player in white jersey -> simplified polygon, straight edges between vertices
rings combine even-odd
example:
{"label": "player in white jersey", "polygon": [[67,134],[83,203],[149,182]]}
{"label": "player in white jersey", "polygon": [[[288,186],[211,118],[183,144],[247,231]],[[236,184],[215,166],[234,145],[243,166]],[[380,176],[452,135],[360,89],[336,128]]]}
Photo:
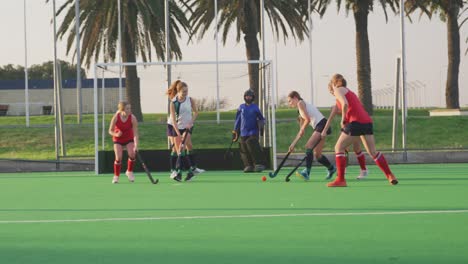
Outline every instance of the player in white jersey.
{"label": "player in white jersey", "polygon": [[[297,108],[299,112],[300,129],[295,139],[289,148],[290,152],[294,151],[295,143],[303,136],[308,125],[312,127],[314,131],[308,140],[305,146],[306,150],[306,168],[297,174],[306,180],[310,180],[310,172],[312,165],[313,157],[314,153],[317,161],[326,167],[328,171],[326,179],[331,179],[333,175],[336,171],[336,167],[328,160],[326,156],[322,155],[322,151],[324,147],[325,141],[321,139],[321,134],[327,122],[327,120],[319,110],[311,103],[305,102],[297,91],[293,91],[288,94],[288,106]],[[327,134],[331,134],[331,129],[327,129]]]}
{"label": "player in white jersey", "polygon": [[[188,167],[188,174],[184,181],[190,181],[195,174],[205,171],[196,167],[193,152],[191,137],[194,122],[199,114],[194,100],[188,96],[188,87],[186,83],[179,80],[176,80],[170,87],[167,92],[167,94],[171,100],[170,107],[170,115],[168,119],[167,135],[170,139],[173,149],[171,155],[171,167],[173,170],[171,174],[171,178],[177,181],[181,181],[182,179],[181,173],[184,167]],[[176,164],[177,160],[182,161],[186,166],[180,164]],[[182,142],[184,134],[186,138],[182,148]]]}

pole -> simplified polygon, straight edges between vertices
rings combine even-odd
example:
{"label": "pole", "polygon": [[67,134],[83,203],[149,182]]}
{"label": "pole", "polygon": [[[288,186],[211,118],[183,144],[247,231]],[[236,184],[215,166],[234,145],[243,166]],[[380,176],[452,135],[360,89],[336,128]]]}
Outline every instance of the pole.
{"label": "pole", "polygon": [[314,82],[313,73],[313,47],[312,36],[313,26],[312,15],[311,0],[309,0],[308,3],[308,13],[309,33],[309,57],[310,75],[310,79],[311,99],[311,103],[315,105],[314,102],[314,91],[313,80]]}
{"label": "pole", "polygon": [[59,122],[60,148],[60,152],[62,157],[66,156],[66,150],[64,132],[64,115],[63,111],[62,80],[62,76],[61,65],[59,61],[57,64],[57,84],[58,82],[57,91],[58,110],[59,118]]}
{"label": "pole", "polygon": [[392,152],[395,152],[396,148],[397,134],[398,124],[398,120],[399,100],[399,93],[400,85],[399,87],[400,81],[400,70],[401,60],[398,56],[396,63],[396,73],[395,71],[396,77],[395,81],[394,98],[393,118],[392,135]]}
{"label": "pole", "polygon": [[[264,113],[266,109],[265,104],[266,104],[265,99],[265,76],[266,78],[265,70],[266,70],[264,61],[266,60],[265,36],[265,0],[260,0],[261,20],[261,29],[262,51],[262,63],[258,65],[261,70],[261,84],[259,88],[259,103],[261,111]],[[267,137],[263,136],[263,145],[266,146],[266,138]]]}
{"label": "pole", "polygon": [[23,1],[24,5],[24,52],[25,64],[24,68],[25,74],[25,109],[26,123],[26,127],[30,127],[29,103],[29,84],[28,79],[29,81],[28,74],[28,70],[27,49],[27,22],[26,17],[27,19],[26,10],[26,0]]}
{"label": "pole", "polygon": [[219,93],[219,49],[218,28],[218,9],[217,0],[214,0],[215,23],[215,30],[216,50],[216,91],[217,101],[216,105],[217,113],[217,124],[220,124],[220,106],[219,102],[220,98]]}
{"label": "pole", "polygon": [[98,143],[99,145],[98,129],[99,125],[98,120],[98,110],[99,112],[98,105],[98,81],[97,76],[98,78],[97,69],[97,65],[94,65],[94,132],[95,161],[95,174],[97,175],[99,172],[99,152]]}
{"label": "pole", "polygon": [[121,26],[121,0],[118,0],[118,50],[119,70],[119,101],[123,101],[123,97],[122,78],[122,65],[121,67],[122,59],[122,45]]}
{"label": "pole", "polygon": [[56,28],[56,2],[57,1],[53,0],[53,36],[54,40],[53,44],[54,48],[53,72],[54,84],[54,107],[55,129],[55,147],[56,167],[57,171],[59,168],[59,133],[58,118],[59,118],[57,109],[58,107],[58,96],[57,92],[58,88],[57,77],[57,50],[56,43],[57,39]]}
{"label": "pole", "polygon": [[[166,62],[170,62],[171,61],[170,50],[171,52],[170,41],[170,33],[169,29],[170,17],[169,0],[165,0],[165,13],[164,11],[165,17],[165,35],[166,39],[165,40],[166,58]],[[167,87],[171,87],[170,86],[172,82],[171,77],[171,65],[167,64],[166,66],[167,74]]]}
{"label": "pole", "polygon": [[81,85],[81,60],[80,55],[81,57],[80,50],[80,10],[79,6],[80,4],[80,0],[76,0],[75,3],[75,16],[76,21],[75,25],[76,37],[76,51],[77,61],[76,65],[77,77],[76,76],[77,82],[76,92],[77,98],[77,123],[81,125],[82,119],[82,106]]}
{"label": "pole", "polygon": [[406,133],[407,119],[407,102],[406,79],[406,64],[405,43],[405,39],[404,16],[404,0],[400,0],[400,26],[401,39],[400,37],[401,43],[401,64],[402,76],[401,80],[402,96],[402,141],[403,157],[403,161],[407,161],[406,137],[407,137]]}
{"label": "pole", "polygon": [[105,126],[106,128],[105,119],[105,68],[102,68],[102,78],[101,83],[102,81],[101,94],[101,99],[102,117],[102,130],[101,132],[102,136],[101,141],[102,149],[104,152],[105,148],[105,141],[106,131]]}

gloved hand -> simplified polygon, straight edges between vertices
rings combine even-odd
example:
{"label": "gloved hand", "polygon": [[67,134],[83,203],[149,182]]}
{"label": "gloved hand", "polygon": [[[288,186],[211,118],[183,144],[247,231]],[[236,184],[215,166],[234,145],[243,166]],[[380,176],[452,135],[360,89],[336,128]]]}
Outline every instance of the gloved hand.
{"label": "gloved hand", "polygon": [[237,142],[239,138],[239,134],[236,130],[232,130],[232,140],[233,142]]}

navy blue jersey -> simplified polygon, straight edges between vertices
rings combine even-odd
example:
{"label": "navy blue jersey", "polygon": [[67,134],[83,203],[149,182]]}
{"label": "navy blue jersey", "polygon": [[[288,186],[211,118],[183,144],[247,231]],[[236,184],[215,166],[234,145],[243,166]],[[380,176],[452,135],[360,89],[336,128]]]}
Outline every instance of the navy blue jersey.
{"label": "navy blue jersey", "polygon": [[240,131],[240,136],[246,136],[259,135],[259,129],[257,120],[264,121],[264,118],[259,108],[256,104],[251,104],[249,105],[245,104],[241,104],[237,111],[236,118],[234,126],[234,130]]}

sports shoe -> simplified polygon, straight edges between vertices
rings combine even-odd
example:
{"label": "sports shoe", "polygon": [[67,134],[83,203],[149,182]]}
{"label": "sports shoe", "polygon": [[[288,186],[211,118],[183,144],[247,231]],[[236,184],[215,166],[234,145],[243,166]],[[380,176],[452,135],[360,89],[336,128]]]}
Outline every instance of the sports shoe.
{"label": "sports shoe", "polygon": [[132,171],[126,171],[126,176],[127,174],[128,179],[130,182],[134,182],[135,178],[135,177]]}
{"label": "sports shoe", "polygon": [[326,180],[328,180],[332,178],[336,171],[337,170],[335,166],[333,165],[332,164],[332,168],[328,169],[328,174],[327,172]]}
{"label": "sports shoe", "polygon": [[243,171],[244,171],[244,173],[254,172],[254,167],[252,166],[246,166]]}
{"label": "sports shoe", "polygon": [[174,175],[174,177],[172,173],[170,177],[172,177],[170,178],[176,181],[180,182],[182,181],[182,177],[181,173],[177,173],[177,171]]}
{"label": "sports shoe", "polygon": [[393,174],[389,174],[391,175],[387,175],[387,178],[392,185],[394,185],[398,184],[398,180],[396,178]]}
{"label": "sports shoe", "polygon": [[310,176],[309,173],[308,173],[306,168],[304,169],[300,172],[301,173],[296,172],[296,175],[307,181],[310,180]]}
{"label": "sports shoe", "polygon": [[360,174],[358,175],[356,179],[361,180],[365,179],[368,175],[368,170],[360,170]]}
{"label": "sports shoe", "polygon": [[114,176],[112,182],[113,184],[117,184],[119,180],[119,177],[118,176]]}
{"label": "sports shoe", "polygon": [[199,174],[205,172],[205,171],[206,170],[202,169],[195,167],[192,171],[194,172],[192,173],[196,175],[197,174]]}
{"label": "sports shoe", "polygon": [[171,179],[175,178],[177,175],[177,171],[176,170],[172,170],[170,176]]}
{"label": "sports shoe", "polygon": [[346,181],[345,180],[339,181],[340,180],[336,180],[332,182],[330,182],[326,185],[329,187],[347,187]]}
{"label": "sports shoe", "polygon": [[195,175],[192,171],[189,171],[187,174],[186,179],[185,177],[184,181],[191,181]]}
{"label": "sports shoe", "polygon": [[255,172],[263,172],[261,171],[265,170],[266,167],[265,166],[261,164],[259,164],[255,165],[255,169],[254,167]]}

